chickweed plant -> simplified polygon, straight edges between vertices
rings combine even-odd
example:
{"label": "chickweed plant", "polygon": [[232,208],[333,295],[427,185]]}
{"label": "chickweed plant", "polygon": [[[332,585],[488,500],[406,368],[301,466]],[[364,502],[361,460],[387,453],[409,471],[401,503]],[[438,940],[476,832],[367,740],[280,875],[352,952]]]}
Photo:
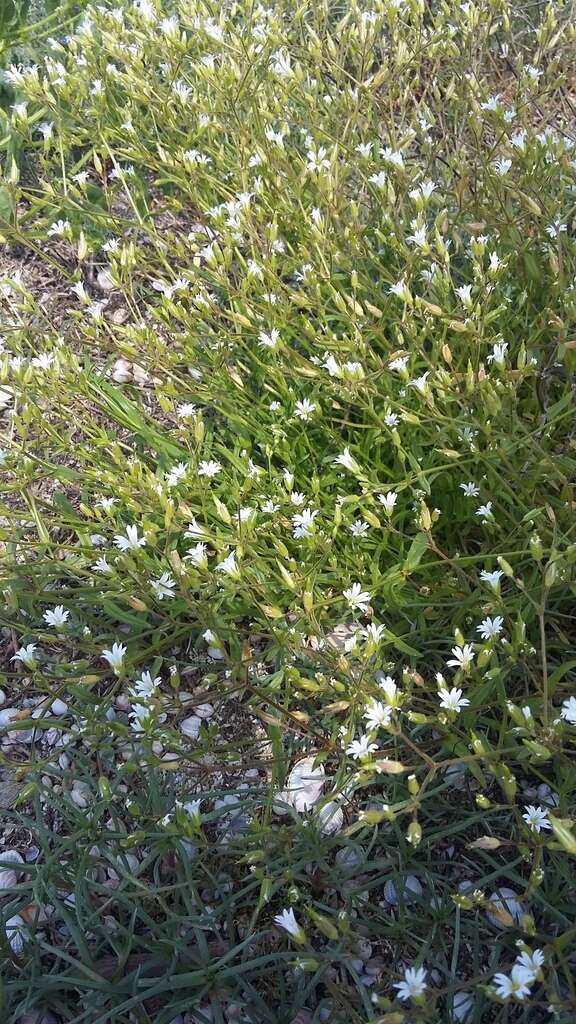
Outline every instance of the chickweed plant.
{"label": "chickweed plant", "polygon": [[[3,813],[1,868],[2,1023],[73,1024],[386,1024],[574,1021],[576,1013],[575,641],[576,467],[574,404],[576,265],[575,11],[572,3],[274,0],[269,4],[196,0],[88,5],[58,34],[37,33],[38,62],[5,71],[16,100],[3,119],[0,404],[2,408],[2,773],[19,795]],[[15,153],[35,165],[30,181]]]}

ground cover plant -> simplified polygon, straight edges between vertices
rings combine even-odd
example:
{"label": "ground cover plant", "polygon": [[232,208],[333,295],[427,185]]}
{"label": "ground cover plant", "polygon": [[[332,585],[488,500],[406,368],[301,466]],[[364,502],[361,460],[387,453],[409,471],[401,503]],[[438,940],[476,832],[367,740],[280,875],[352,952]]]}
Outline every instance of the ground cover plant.
{"label": "ground cover plant", "polygon": [[127,1024],[379,1022],[570,1022],[576,1013],[574,577],[576,563],[574,389],[576,151],[573,4],[356,2],[120,3],[74,10],[61,31],[50,18],[29,35],[38,57],[4,72],[15,100],[2,118],[1,234],[2,612],[0,931],[4,954],[0,1002],[6,1024]]}

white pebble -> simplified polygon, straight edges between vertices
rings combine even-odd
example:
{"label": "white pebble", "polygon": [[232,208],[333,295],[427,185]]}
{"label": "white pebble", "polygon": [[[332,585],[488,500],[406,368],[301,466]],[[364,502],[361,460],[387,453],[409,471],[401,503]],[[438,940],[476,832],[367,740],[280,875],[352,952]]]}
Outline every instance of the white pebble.
{"label": "white pebble", "polygon": [[65,702],[58,698],[56,698],[51,705],[50,709],[53,715],[58,716],[65,715],[68,709],[68,706]]}
{"label": "white pebble", "polygon": [[196,740],[198,737],[202,722],[200,718],[196,716],[192,716],[183,720],[180,726],[182,732],[188,739]]}

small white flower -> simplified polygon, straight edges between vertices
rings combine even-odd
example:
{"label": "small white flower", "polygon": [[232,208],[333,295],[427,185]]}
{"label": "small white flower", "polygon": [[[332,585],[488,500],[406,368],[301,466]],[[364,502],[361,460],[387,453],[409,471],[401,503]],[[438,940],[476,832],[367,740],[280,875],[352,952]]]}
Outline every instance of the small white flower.
{"label": "small white flower", "polygon": [[308,399],[306,398],[295,403],[294,414],[303,421],[309,420],[316,409],[316,405]]}
{"label": "small white flower", "polygon": [[205,568],[207,565],[207,545],[203,542],[198,542],[195,546],[189,548],[186,557],[190,561],[199,568]]}
{"label": "small white flower", "polygon": [[524,820],[531,830],[539,834],[542,829],[551,829],[552,827],[548,817],[548,811],[540,806],[531,805],[527,805],[525,812],[522,816]]}
{"label": "small white flower", "polygon": [[576,725],[576,697],[572,696],[563,701],[560,714],[562,718],[572,725]]}
{"label": "small white flower", "polygon": [[318,510],[312,510],[308,508],[299,513],[294,514],[292,518],[293,528],[293,534],[296,539],[305,538],[312,536],[314,529],[314,519],[318,514]]}
{"label": "small white flower", "polygon": [[21,646],[15,653],[11,660],[12,661],[19,661],[31,669],[35,667],[37,662],[35,655],[36,645],[32,643]]}
{"label": "small white flower", "polygon": [[474,482],[471,481],[466,483],[462,483],[458,486],[463,490],[465,497],[476,497],[480,494],[480,490]]}
{"label": "small white flower", "polygon": [[390,147],[380,148],[380,154],[385,161],[399,168],[405,167],[402,152],[392,150]]}
{"label": "small white flower", "polygon": [[354,473],[359,473],[360,468],[357,462],[351,454],[349,449],[347,446],[342,453],[335,457],[334,461],[336,464],[341,465],[345,468]]}
{"label": "small white flower", "polygon": [[70,614],[69,610],[64,609],[63,605],[57,605],[52,609],[46,610],[43,615],[44,621],[49,625],[59,628],[67,622]]}
{"label": "small white flower", "polygon": [[500,94],[496,94],[489,97],[489,99],[481,104],[481,109],[489,111],[497,111],[499,104]]}
{"label": "small white flower", "polygon": [[204,476],[211,479],[218,475],[221,471],[222,467],[220,463],[214,460],[203,460],[199,463],[198,470],[198,476]]}
{"label": "small white flower", "polygon": [[198,524],[195,518],[193,517],[184,535],[188,539],[205,538],[207,535],[205,528]]}
{"label": "small white flower", "polygon": [[516,959],[516,963],[520,966],[524,967],[527,971],[532,971],[535,977],[545,964],[545,957],[541,949],[536,949],[532,952],[526,950],[519,955]]}
{"label": "small white flower", "polygon": [[428,390],[428,385],[427,381],[429,374],[429,370],[419,377],[409,381],[408,386],[413,387],[419,391],[424,395]]}
{"label": "small white flower", "polygon": [[464,285],[459,287],[455,288],[455,292],[462,302],[465,307],[470,308],[472,305],[472,300],[471,296],[472,286],[470,285]]}
{"label": "small white flower", "polygon": [[69,221],[60,219],[52,224],[47,231],[47,236],[56,236],[61,237],[69,233],[71,226]]}
{"label": "small white flower", "polygon": [[350,742],[346,749],[348,755],[357,760],[364,758],[378,749],[378,744],[369,741],[368,735],[362,735],[358,740],[354,740]]}
{"label": "small white flower", "polygon": [[524,150],[527,133],[523,130],[517,132],[510,137],[510,143],[516,148],[522,151]]}
{"label": "small white flower", "polygon": [[171,468],[165,475],[166,483],[169,489],[175,487],[186,474],[188,467],[187,463],[180,462]]}
{"label": "small white flower", "polygon": [[168,572],[164,572],[158,579],[150,581],[150,584],[158,600],[174,597],[174,589],[176,585],[174,580]]}
{"label": "small white flower", "polygon": [[216,571],[235,578],[239,578],[240,574],[238,566],[236,562],[235,553],[232,552],[216,566]]}
{"label": "small white flower", "polygon": [[516,964],[512,969],[510,976],[501,973],[494,975],[493,982],[496,993],[500,998],[505,999],[513,997],[522,1002],[530,993],[530,987],[534,981],[534,974],[522,965]]}
{"label": "small white flower", "polygon": [[96,502],[96,506],[101,508],[107,512],[111,510],[113,506],[117,503],[117,499],[113,497],[102,497]]}
{"label": "small white flower", "polygon": [[464,644],[463,647],[457,646],[452,649],[453,659],[447,661],[447,666],[454,667],[467,671],[471,666],[475,656],[475,653],[471,644]]}
{"label": "small white flower", "polygon": [[368,641],[375,644],[379,643],[385,633],[386,629],[385,624],[380,624],[370,623],[368,626],[362,629],[362,636]]}
{"label": "small white flower", "polygon": [[133,525],[126,526],[126,535],[116,535],[114,539],[114,545],[123,551],[136,550],[146,545],[146,539],[144,535],[139,537],[137,527]]}
{"label": "small white flower", "polygon": [[487,357],[487,361],[491,363],[493,362],[501,366],[505,365],[505,360],[508,347],[508,343],[502,342],[498,342],[493,345],[493,351]]}
{"label": "small white flower", "polygon": [[452,688],[449,690],[446,688],[442,688],[437,692],[440,699],[440,706],[450,711],[458,713],[465,707],[469,705],[470,701],[462,696],[463,690],[456,688]]}
{"label": "small white flower", "polygon": [[382,676],[379,674],[377,675],[379,688],[384,692],[385,698],[385,703],[392,709],[400,707],[402,696],[395,682],[391,676]]}
{"label": "small white flower", "polygon": [[491,587],[496,591],[499,589],[501,579],[504,574],[502,570],[498,569],[493,571],[483,570],[480,573],[480,579]]}
{"label": "small white flower", "polygon": [[368,611],[369,605],[371,598],[371,594],[362,590],[362,586],[360,582],[355,582],[348,589],[343,592],[343,595],[351,609],[354,610],[358,608],[364,612]]}
{"label": "small white flower", "polygon": [[384,416],[384,421],[386,425],[392,428],[397,426],[400,421],[400,417],[398,414],[391,412],[387,412]]}
{"label": "small white flower", "polygon": [[480,623],[480,625],[476,627],[477,632],[479,632],[483,640],[489,640],[498,637],[502,631],[504,621],[502,616],[496,616],[493,618],[488,617]]}
{"label": "small white flower", "polygon": [[480,505],[474,514],[484,519],[493,518],[492,509],[493,501],[489,501],[484,504]]}
{"label": "small white flower", "polygon": [[327,152],[326,148],[321,146],[316,153],[310,149],[307,154],[307,170],[311,173],[319,173],[323,170],[330,170],[331,166],[330,159],[327,158]]}
{"label": "small white flower", "polygon": [[105,557],[100,558],[93,564],[92,569],[97,572],[103,573],[107,573],[111,571],[111,567],[107,561]]}
{"label": "small white flower", "polygon": [[304,931],[297,921],[293,909],[283,909],[282,912],[274,917],[274,923],[279,927],[283,929],[298,943],[304,943],[306,939]]}
{"label": "small white flower", "polygon": [[501,176],[505,176],[511,168],[512,164],[512,160],[508,158],[500,158],[495,161],[493,165],[495,170],[497,174]]}
{"label": "small white flower", "polygon": [[373,145],[372,141],[365,143],[360,143],[355,147],[355,151],[358,152],[361,157],[365,159],[370,157]]}
{"label": "small white flower", "polygon": [[147,699],[154,696],[161,683],[161,677],[159,676],[152,678],[150,671],[145,670],[139,679],[135,681],[134,686],[130,692],[135,696]]}
{"label": "small white flower", "polygon": [[370,524],[364,521],[357,520],[349,527],[352,536],[357,538],[365,536],[370,528]]}
{"label": "small white flower", "polygon": [[114,642],[111,649],[106,649],[102,651],[102,658],[105,660],[117,675],[121,669],[123,664],[123,660],[127,650],[126,646],[121,643]]}
{"label": "small white flower", "polygon": [[398,998],[403,1001],[422,996],[427,987],[426,977],[428,972],[422,967],[418,968],[407,968],[404,973],[404,980],[393,984],[398,991]]}
{"label": "small white flower", "polygon": [[196,406],[191,403],[185,403],[178,406],[177,413],[178,417],[183,419],[187,419],[191,417],[195,414],[196,410]]}
{"label": "small white flower", "polygon": [[367,727],[370,731],[375,731],[382,727],[384,728],[388,727],[390,723],[392,710],[390,706],[382,702],[372,700],[370,704],[366,707],[363,717],[365,719]]}
{"label": "small white flower", "polygon": [[280,331],[276,328],[272,328],[269,333],[262,332],[258,335],[260,348],[261,347],[267,348],[273,351],[278,347],[280,340]]}
{"label": "small white flower", "polygon": [[380,171],[371,175],[368,180],[372,183],[377,187],[381,189],[385,187],[387,181],[387,177],[384,171]]}
{"label": "small white flower", "polygon": [[[390,288],[390,293],[400,298],[405,302],[409,303],[413,299],[409,288],[404,278],[403,278],[394,283]],[[388,365],[392,368],[392,364]]]}

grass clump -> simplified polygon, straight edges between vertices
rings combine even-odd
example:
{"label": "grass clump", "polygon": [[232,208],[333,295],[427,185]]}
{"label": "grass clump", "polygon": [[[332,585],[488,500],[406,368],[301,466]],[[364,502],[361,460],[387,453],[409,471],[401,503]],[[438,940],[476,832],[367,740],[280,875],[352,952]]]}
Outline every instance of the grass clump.
{"label": "grass clump", "polygon": [[[34,1010],[76,1024],[203,1022],[569,1022],[576,1007],[574,976],[574,588],[574,200],[576,149],[571,120],[571,5],[373,3],[228,5],[221,11],[199,0],[161,7],[146,1],[87,8],[65,38],[51,38],[41,63],[7,71],[18,100],[4,120],[2,413],[5,426],[2,514],[4,768],[23,788],[6,817],[5,843],[27,858],[4,876],[4,1019],[14,1024]],[[22,176],[19,154],[36,168],[32,183]]]}

